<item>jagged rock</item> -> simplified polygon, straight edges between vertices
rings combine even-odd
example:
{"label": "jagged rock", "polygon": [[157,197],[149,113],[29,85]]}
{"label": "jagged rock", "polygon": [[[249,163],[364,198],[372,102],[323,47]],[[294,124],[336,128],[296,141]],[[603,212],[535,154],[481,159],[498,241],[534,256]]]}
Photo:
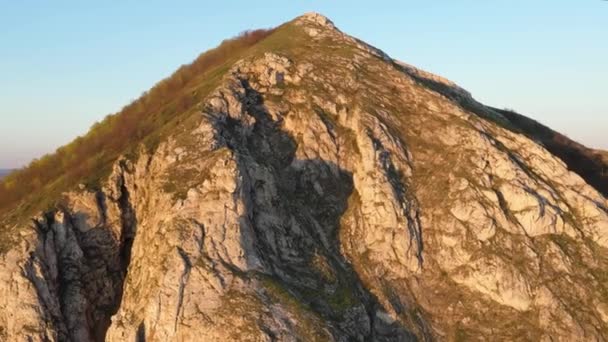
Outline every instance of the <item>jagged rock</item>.
{"label": "jagged rock", "polygon": [[99,192],[80,187],[66,194],[58,206],[21,226],[20,241],[0,257],[0,340],[65,341],[192,341],[291,341],[532,340],[563,341],[604,340],[608,338],[607,264],[608,260],[608,201],[597,191],[541,145],[506,125],[507,117],[474,101],[470,94],[449,81],[390,59],[386,54],[339,31],[326,17],[310,13],[286,25],[307,37],[297,53],[285,48],[250,55],[235,63],[193,114],[153,151],[141,149],[136,160],[119,159]]}

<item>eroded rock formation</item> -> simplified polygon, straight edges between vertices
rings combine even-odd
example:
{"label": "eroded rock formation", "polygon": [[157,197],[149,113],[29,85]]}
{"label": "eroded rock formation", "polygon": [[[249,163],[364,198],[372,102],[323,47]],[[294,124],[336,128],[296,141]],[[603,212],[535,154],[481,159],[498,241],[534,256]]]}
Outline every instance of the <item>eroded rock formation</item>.
{"label": "eroded rock formation", "polygon": [[197,104],[198,111],[154,151],[142,150],[134,161],[124,158],[116,162],[111,176],[100,190],[74,189],[52,210],[21,226],[19,242],[0,258],[0,336],[2,340],[63,341],[381,341],[486,340],[579,341],[608,339],[607,257],[608,237],[608,201],[539,143],[522,134],[504,114],[475,102],[470,94],[450,82],[391,59],[386,54],[339,31],[326,17],[309,13],[277,29],[302,43],[296,48],[281,45],[246,57],[231,67],[220,84],[203,103]]}

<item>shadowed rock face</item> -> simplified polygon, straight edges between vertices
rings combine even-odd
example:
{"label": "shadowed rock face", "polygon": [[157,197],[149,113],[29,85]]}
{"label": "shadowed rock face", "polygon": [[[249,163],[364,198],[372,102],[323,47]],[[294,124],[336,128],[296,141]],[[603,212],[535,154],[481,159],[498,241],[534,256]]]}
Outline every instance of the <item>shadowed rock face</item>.
{"label": "shadowed rock face", "polygon": [[476,103],[468,93],[446,80],[392,60],[384,53],[339,31],[326,17],[309,13],[277,29],[258,49],[232,66],[215,89],[154,151],[140,150],[137,158],[118,160],[101,190],[73,189],[52,209],[20,227],[19,243],[0,257],[0,340],[67,341],[231,341],[349,341],[518,340],[575,341],[608,339],[607,267],[608,205],[605,197],[553,154],[513,126],[513,117]]}

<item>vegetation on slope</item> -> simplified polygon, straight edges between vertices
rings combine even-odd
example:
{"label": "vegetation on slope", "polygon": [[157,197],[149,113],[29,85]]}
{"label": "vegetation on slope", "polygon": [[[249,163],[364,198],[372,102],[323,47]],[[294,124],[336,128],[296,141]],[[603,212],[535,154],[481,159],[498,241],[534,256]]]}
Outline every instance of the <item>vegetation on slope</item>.
{"label": "vegetation on slope", "polygon": [[576,173],[597,190],[605,196],[608,196],[608,152],[592,150],[545,126],[534,120],[510,110],[505,110],[484,106],[478,103],[468,94],[463,94],[463,90],[453,84],[439,81],[425,73],[414,73],[400,64],[394,63],[397,68],[403,70],[426,87],[451,99],[459,104],[462,108],[513,132],[525,135],[531,139],[539,142],[551,153],[561,159],[568,167],[572,171]]}
{"label": "vegetation on slope", "polygon": [[121,155],[134,155],[137,146],[143,142],[149,148],[154,148],[164,133],[169,130],[165,127],[175,125],[192,113],[193,106],[201,100],[214,86],[228,68],[253,45],[270,35],[275,30],[257,30],[245,32],[234,38],[224,41],[216,48],[202,54],[190,64],[180,67],[174,74],[158,83],[150,90],[115,114],[108,116],[101,122],[95,124],[87,134],[60,148],[55,152],[32,162],[29,166],[11,174],[0,182],[0,215],[26,199],[28,203],[25,211],[45,209],[62,192],[80,183],[96,189],[101,180],[110,173],[113,162]]}
{"label": "vegetation on slope", "polygon": [[547,127],[534,120],[510,110],[503,110],[491,108],[500,113],[525,134],[532,139],[540,142],[553,154],[558,157],[567,165],[569,169],[581,176],[587,182],[605,196],[608,196],[608,153],[601,151],[597,151],[590,149]]}

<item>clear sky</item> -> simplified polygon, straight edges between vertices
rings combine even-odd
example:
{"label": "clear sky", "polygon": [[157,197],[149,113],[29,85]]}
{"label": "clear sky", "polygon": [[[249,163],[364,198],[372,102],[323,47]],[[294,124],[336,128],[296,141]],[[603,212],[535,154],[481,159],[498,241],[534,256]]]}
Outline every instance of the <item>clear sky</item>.
{"label": "clear sky", "polygon": [[200,53],[245,29],[272,27],[309,11],[317,11],[331,18],[339,28],[380,48],[393,57],[448,78],[469,90],[479,100],[489,105],[512,108],[592,147],[608,149],[608,0],[535,0],[367,1],[234,1],[97,1],[18,1],[0,0],[0,168],[19,167],[86,132],[93,123],[114,112]]}

